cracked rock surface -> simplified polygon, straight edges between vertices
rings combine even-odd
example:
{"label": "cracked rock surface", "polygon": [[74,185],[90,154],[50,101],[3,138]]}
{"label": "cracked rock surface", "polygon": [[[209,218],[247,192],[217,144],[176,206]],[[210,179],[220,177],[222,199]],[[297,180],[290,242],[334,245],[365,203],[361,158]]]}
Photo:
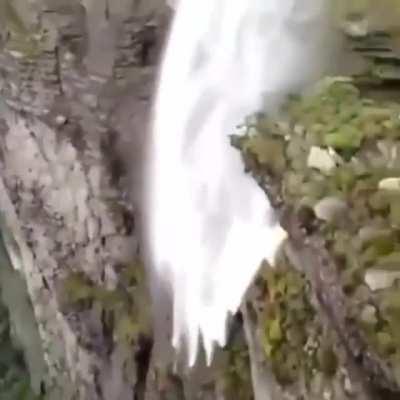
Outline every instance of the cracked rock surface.
{"label": "cracked rock surface", "polygon": [[[66,399],[125,399],[140,398],[145,377],[144,371],[151,343],[147,321],[138,321],[137,308],[146,316],[147,302],[144,280],[138,278],[140,269],[137,265],[138,243],[135,233],[134,207],[129,199],[129,181],[119,160],[123,156],[135,158],[135,133],[144,131],[159,52],[170,11],[162,1],[106,0],[52,0],[14,1],[0,1],[0,169],[0,208],[4,217],[4,230],[11,237],[5,244],[15,267],[24,273],[37,324],[47,370],[42,376],[46,395]],[[121,156],[121,147],[129,150]]]}

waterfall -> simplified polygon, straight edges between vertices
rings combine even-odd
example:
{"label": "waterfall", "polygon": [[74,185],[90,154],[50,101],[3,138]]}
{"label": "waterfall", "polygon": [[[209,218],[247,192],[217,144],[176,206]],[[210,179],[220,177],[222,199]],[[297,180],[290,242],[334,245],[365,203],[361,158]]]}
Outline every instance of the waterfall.
{"label": "waterfall", "polygon": [[263,259],[272,263],[276,252],[286,235],[280,226],[266,196],[253,179],[245,173],[240,153],[230,145],[229,137],[248,115],[260,110],[277,111],[287,95],[302,90],[323,76],[332,60],[335,40],[331,22],[330,0],[180,0],[177,5],[161,67],[154,107],[146,170],[145,237],[152,279],[170,292],[173,299],[173,346],[177,349],[186,349],[191,367],[196,361],[201,337],[207,358],[211,362],[215,345],[223,346],[225,342],[228,316],[236,312]]}

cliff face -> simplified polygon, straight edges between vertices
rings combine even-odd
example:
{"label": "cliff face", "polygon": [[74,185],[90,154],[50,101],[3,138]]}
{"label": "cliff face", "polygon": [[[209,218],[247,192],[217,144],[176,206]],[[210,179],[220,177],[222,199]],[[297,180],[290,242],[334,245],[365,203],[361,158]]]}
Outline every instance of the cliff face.
{"label": "cliff face", "polygon": [[[324,86],[310,99],[293,99],[288,105],[290,124],[263,118],[254,119],[251,131],[257,135],[233,142],[243,153],[244,161],[282,215],[282,222],[291,236],[275,271],[264,266],[234,323],[227,348],[219,351],[211,370],[201,364],[193,371],[172,374],[168,342],[153,345],[145,273],[140,262],[137,232],[136,177],[128,174],[126,163],[140,165],[148,115],[158,62],[171,11],[162,1],[106,0],[0,0],[0,207],[3,217],[2,234],[9,257],[1,261],[0,281],[4,308],[5,333],[0,345],[11,349],[10,343],[24,352],[25,363],[12,352],[17,367],[16,381],[25,382],[29,372],[33,390],[45,398],[74,399],[274,399],[386,399],[399,397],[397,320],[398,234],[398,103],[386,100],[398,94],[384,89],[397,83],[397,55],[386,50],[388,38],[378,34],[355,43],[373,62],[371,72],[353,82],[338,82]],[[160,324],[167,338],[169,326]]]}
{"label": "cliff face", "polygon": [[[0,205],[4,218],[4,230],[11,239],[5,242],[15,266],[25,277],[47,368],[42,377],[41,392],[64,399],[106,399],[133,398],[143,384],[151,341],[146,319],[148,302],[137,258],[138,247],[133,206],[130,200],[127,178],[122,167],[120,149],[128,146],[132,160],[140,154],[134,145],[135,135],[145,131],[146,114],[150,100],[159,51],[168,17],[168,8],[161,2],[113,1],[15,1],[1,0],[0,54],[1,186]],[[32,357],[27,355],[28,365]]]}

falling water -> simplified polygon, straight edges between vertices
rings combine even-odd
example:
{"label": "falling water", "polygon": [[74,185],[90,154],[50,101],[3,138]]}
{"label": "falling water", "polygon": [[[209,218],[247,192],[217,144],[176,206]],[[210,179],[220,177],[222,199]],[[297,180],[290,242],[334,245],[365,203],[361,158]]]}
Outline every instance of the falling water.
{"label": "falling water", "polygon": [[146,237],[154,279],[170,290],[173,297],[173,346],[178,349],[185,347],[188,351],[190,366],[195,363],[201,336],[208,360],[211,360],[215,344],[224,345],[226,338],[226,326],[228,314],[237,312],[245,292],[264,258],[271,262],[285,235],[277,222],[267,198],[252,178],[245,173],[239,152],[230,146],[229,137],[246,116],[261,109],[276,111],[286,95],[301,90],[323,75],[332,47],[330,0],[179,0],[162,65],[154,111],[152,133],[146,180],[147,184]]}

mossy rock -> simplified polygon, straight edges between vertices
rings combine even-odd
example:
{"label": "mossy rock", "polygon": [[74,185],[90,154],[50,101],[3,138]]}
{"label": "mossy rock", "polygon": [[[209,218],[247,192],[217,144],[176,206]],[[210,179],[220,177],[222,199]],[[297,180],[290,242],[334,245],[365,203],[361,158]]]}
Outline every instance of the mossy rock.
{"label": "mossy rock", "polygon": [[103,323],[108,324],[107,328],[112,330],[113,338],[116,342],[126,345],[130,345],[137,341],[141,334],[148,335],[150,328],[147,313],[147,308],[143,307],[143,304],[149,302],[143,290],[145,285],[143,272],[143,267],[140,262],[135,261],[130,264],[126,264],[117,266],[116,271],[118,275],[118,283],[114,289],[107,289],[103,285],[95,283],[91,280],[82,272],[72,272],[61,282],[58,297],[63,312],[71,312],[79,314],[84,311],[92,311],[100,315],[104,314]]}
{"label": "mossy rock", "polygon": [[[258,182],[267,182],[266,192],[271,196],[268,186],[272,182],[277,195],[285,206],[297,210],[303,207],[310,210],[310,218],[317,221],[316,232],[323,240],[336,268],[340,284],[346,296],[346,311],[349,317],[354,318],[361,335],[367,338],[368,348],[389,370],[391,376],[398,376],[400,353],[400,295],[400,192],[400,103],[364,98],[352,80],[333,79],[319,83],[311,95],[290,98],[284,107],[289,119],[284,123],[270,119],[265,113],[254,116],[252,125],[242,137],[233,137],[233,144],[241,150],[245,161]],[[297,371],[305,371],[307,360],[299,343],[310,334],[301,332],[305,327],[319,322],[310,303],[311,293],[307,291],[307,277],[303,277],[283,263],[278,269],[268,271],[264,278],[270,288],[266,300],[266,315],[263,341],[266,357],[278,361],[277,376],[282,375],[287,382],[299,378],[296,368],[289,369],[289,365],[300,365]],[[316,351],[310,364],[310,371],[334,374],[338,364],[331,344],[317,338],[320,347]],[[287,335],[293,325],[298,332],[290,333],[294,346],[290,347]],[[291,296],[289,278],[295,282]],[[369,311],[370,321],[364,321]],[[396,379],[396,385],[400,388],[400,380]]]}
{"label": "mossy rock", "polygon": [[261,328],[261,339],[266,357],[269,361],[279,383],[285,386],[303,381],[310,385],[314,377],[320,374],[330,376],[335,375],[337,368],[337,363],[333,348],[332,338],[325,333],[313,305],[310,300],[312,296],[309,285],[304,275],[292,267],[287,258],[282,255],[273,269],[269,267],[264,268],[261,275],[263,279],[258,284],[265,297],[265,303],[263,312],[259,319],[259,324]]}

